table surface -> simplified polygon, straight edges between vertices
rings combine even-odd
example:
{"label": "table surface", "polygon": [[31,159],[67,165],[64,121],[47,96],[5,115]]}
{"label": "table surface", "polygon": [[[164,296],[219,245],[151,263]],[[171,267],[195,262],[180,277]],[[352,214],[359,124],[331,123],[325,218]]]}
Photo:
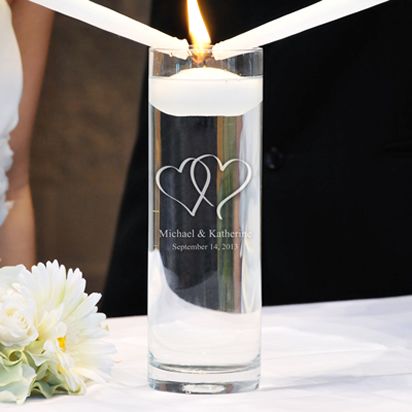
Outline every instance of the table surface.
{"label": "table surface", "polygon": [[146,317],[135,317],[110,319],[111,339],[120,351],[113,374],[113,381],[106,384],[92,385],[85,396],[68,397],[62,396],[47,400],[30,400],[23,406],[1,405],[2,409],[11,411],[52,412],[125,412],[168,411],[191,412],[232,411],[241,412],[262,411],[281,412],[285,411],[308,412],[397,412],[412,412],[412,296],[397,298],[270,307],[264,309],[263,324],[262,377],[260,390],[251,393],[220,395],[186,395],[158,392],[149,388],[146,383]]}

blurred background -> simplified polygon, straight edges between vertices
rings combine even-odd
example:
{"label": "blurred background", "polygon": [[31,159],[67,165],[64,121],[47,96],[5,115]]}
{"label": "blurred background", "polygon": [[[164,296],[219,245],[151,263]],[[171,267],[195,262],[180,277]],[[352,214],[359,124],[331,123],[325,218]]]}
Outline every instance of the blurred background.
{"label": "blurred background", "polygon": [[[127,169],[136,134],[141,89],[144,79],[147,48],[57,14],[51,42],[48,64],[32,146],[32,184],[37,226],[38,257],[40,261],[56,258],[68,267],[80,267],[88,280],[88,290],[102,291],[110,257],[115,227]],[[148,24],[151,5],[151,0],[108,0],[97,2]]]}

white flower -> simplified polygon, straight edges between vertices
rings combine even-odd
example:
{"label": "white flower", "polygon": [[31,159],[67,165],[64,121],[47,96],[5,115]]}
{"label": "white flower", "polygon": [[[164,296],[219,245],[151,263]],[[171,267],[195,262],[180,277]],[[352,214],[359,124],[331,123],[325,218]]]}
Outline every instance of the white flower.
{"label": "white flower", "polygon": [[19,266],[15,267],[7,267],[0,269],[0,346],[9,347],[22,348],[36,340],[38,334],[34,324],[33,313],[34,315],[34,302],[30,293],[25,283],[25,270],[24,266]]}
{"label": "white flower", "polygon": [[86,295],[85,290],[86,283],[79,269],[68,271],[56,261],[46,265],[40,264],[33,267],[31,273],[22,266],[0,269],[0,401],[22,402],[32,393],[40,393],[48,397],[56,393],[83,393],[88,381],[102,382],[109,376],[112,363],[111,355],[115,352],[113,345],[105,343],[102,339],[108,333],[104,327],[105,315],[98,312],[96,305],[100,298],[100,294]]}
{"label": "white flower", "polygon": [[97,303],[102,295],[94,293],[88,296],[85,292],[86,283],[79,269],[66,271],[65,266],[59,266],[58,261],[44,265],[40,264],[33,267],[31,272],[28,276],[28,286],[33,295],[36,306],[34,317],[34,323],[38,331],[38,339],[27,348],[28,353],[39,368],[55,383],[56,379],[68,393],[83,393],[88,380],[100,382],[109,376],[112,364],[111,356],[115,351],[113,346],[100,339],[108,334],[103,326],[105,315],[97,312]]}
{"label": "white flower", "polygon": [[6,402],[23,403],[30,394],[36,375],[35,370],[27,364],[27,361],[21,352],[15,351],[17,352],[4,353],[0,353],[0,402]]}

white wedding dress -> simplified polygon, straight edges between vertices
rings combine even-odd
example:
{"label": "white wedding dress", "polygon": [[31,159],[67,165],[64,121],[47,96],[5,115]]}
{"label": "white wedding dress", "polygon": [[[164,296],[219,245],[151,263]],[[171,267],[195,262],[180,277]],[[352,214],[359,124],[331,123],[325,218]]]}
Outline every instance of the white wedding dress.
{"label": "white wedding dress", "polygon": [[21,59],[17,42],[12,24],[11,10],[6,0],[0,0],[0,227],[3,223],[12,204],[6,200],[8,185],[7,173],[11,166],[13,154],[9,145],[10,132],[16,127],[18,120],[18,110],[22,89],[22,68]]}

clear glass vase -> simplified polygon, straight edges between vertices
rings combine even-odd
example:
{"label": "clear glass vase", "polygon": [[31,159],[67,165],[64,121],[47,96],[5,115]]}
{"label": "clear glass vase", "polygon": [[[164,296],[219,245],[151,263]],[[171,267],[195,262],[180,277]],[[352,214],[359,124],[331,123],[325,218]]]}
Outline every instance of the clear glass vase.
{"label": "clear glass vase", "polygon": [[261,49],[232,52],[233,57],[217,61],[209,50],[202,56],[193,54],[185,60],[163,50],[150,49],[149,76],[149,259],[148,287],[149,383],[154,389],[188,393],[222,393],[252,390],[258,387],[260,371],[261,305],[261,143],[263,80],[263,53]]}

